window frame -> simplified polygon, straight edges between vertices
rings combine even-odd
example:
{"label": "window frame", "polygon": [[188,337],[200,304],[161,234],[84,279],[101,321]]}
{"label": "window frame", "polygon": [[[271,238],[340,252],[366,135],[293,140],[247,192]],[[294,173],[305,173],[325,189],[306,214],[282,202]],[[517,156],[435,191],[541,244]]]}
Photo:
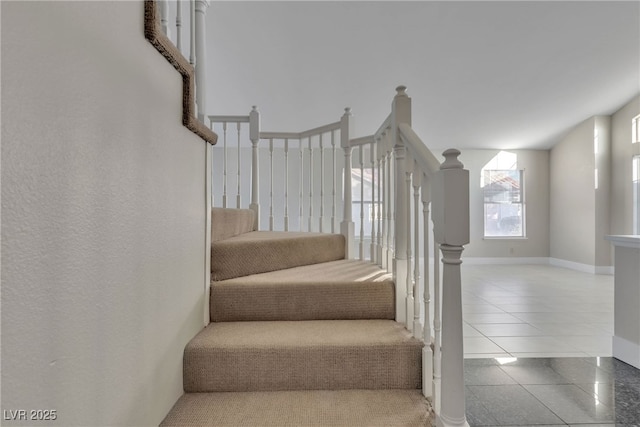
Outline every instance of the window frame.
{"label": "window frame", "polygon": [[[481,171],[483,185],[481,187],[483,203],[483,238],[488,240],[503,239],[527,239],[526,226],[525,169],[484,169]],[[518,201],[505,201],[487,200],[486,187],[494,182],[491,178],[492,173],[512,174],[517,171],[518,179]],[[488,227],[487,220],[488,216],[487,209],[488,205],[495,206],[518,207],[518,215],[502,216],[502,208],[500,208],[498,214],[502,217],[496,220],[496,226],[500,228],[500,222],[507,218],[516,217],[520,217],[519,225],[520,233],[515,235],[487,233]],[[484,178],[488,175],[488,179]]]}

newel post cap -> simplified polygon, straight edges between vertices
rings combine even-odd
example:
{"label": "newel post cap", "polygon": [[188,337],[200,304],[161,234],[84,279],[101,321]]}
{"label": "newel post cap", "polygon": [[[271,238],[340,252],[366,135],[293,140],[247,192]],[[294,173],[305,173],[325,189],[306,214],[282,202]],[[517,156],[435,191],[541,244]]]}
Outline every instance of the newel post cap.
{"label": "newel post cap", "polygon": [[462,153],[456,149],[448,149],[442,153],[446,160],[441,164],[440,168],[441,170],[450,169],[463,169],[464,167],[463,163],[459,161],[458,156]]}
{"label": "newel post cap", "polygon": [[404,96],[408,96],[406,92],[407,87],[404,85],[400,85],[396,87],[396,97]]}

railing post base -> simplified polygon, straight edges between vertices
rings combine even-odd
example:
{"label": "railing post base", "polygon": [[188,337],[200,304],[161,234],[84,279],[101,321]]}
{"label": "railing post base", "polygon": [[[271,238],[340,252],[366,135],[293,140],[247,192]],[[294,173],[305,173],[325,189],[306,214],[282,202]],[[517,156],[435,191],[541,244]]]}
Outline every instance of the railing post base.
{"label": "railing post base", "polygon": [[353,259],[355,255],[354,242],[354,235],[355,237],[354,230],[355,226],[353,222],[349,221],[343,221],[340,225],[341,234],[345,237],[345,259]]}
{"label": "railing post base", "polygon": [[260,205],[251,203],[249,206],[249,209],[253,210],[255,214],[254,223],[254,230],[259,230],[259,226],[260,220],[259,222],[260,216]]}

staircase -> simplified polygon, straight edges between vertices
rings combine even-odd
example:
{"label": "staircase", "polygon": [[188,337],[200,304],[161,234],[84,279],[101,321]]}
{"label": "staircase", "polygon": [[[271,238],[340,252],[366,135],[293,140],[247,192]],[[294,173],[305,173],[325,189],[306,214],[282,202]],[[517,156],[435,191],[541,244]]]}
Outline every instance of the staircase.
{"label": "staircase", "polygon": [[211,323],[186,346],[184,357],[184,394],[164,420],[161,426],[189,426],[193,425],[224,426],[425,426],[431,423],[431,407],[420,391],[422,344],[395,320],[395,291],[391,275],[371,263],[345,259],[345,240],[341,234],[255,231],[253,210],[213,208],[212,213],[212,278],[210,302]]}

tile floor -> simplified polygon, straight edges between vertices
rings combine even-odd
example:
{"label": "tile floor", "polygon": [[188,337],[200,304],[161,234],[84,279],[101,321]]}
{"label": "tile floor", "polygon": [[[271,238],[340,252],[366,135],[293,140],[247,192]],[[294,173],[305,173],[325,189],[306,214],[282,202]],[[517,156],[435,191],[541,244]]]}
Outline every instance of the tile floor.
{"label": "tile floor", "polygon": [[640,426],[640,370],[610,357],[613,331],[613,276],[594,275],[550,266],[536,265],[463,265],[463,305],[467,420],[471,426],[580,425]]}
{"label": "tile floor", "polygon": [[545,265],[466,265],[462,263],[464,339],[465,358],[510,357],[567,357],[612,356],[611,343],[613,332],[613,275],[596,275]]}
{"label": "tile floor", "polygon": [[640,425],[640,370],[610,357],[591,357],[577,358],[553,358],[465,359],[466,407],[467,420],[470,426],[509,426],[540,425],[554,426],[603,425],[632,427]]}

